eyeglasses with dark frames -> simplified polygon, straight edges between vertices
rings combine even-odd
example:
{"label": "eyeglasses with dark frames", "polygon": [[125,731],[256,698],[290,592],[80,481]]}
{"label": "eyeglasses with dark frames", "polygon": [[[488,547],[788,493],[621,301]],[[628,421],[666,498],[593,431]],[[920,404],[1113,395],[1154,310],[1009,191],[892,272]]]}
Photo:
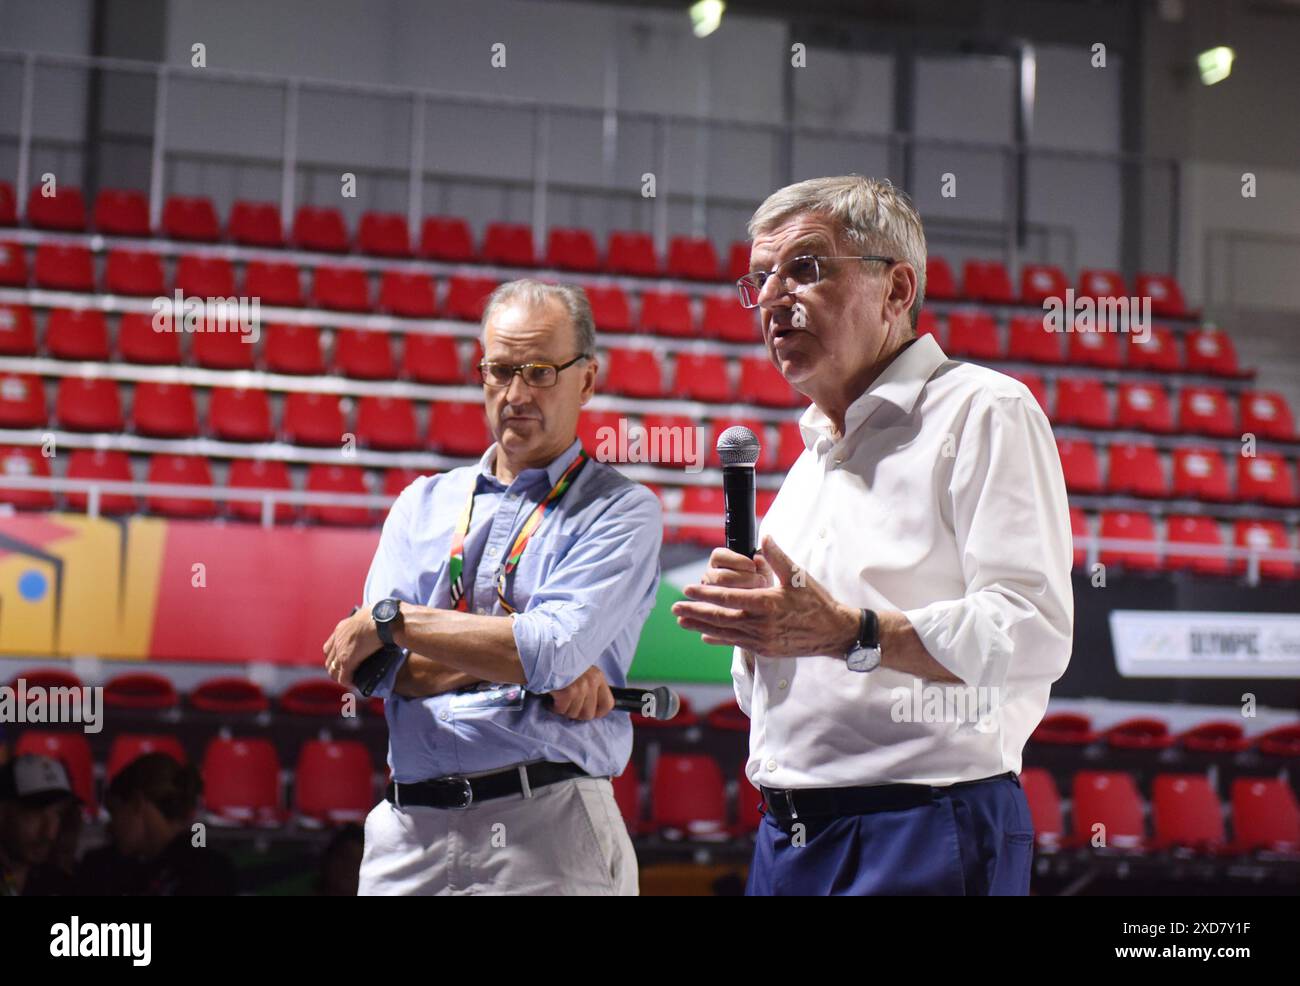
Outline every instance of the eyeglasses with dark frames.
{"label": "eyeglasses with dark frames", "polygon": [[591,358],[589,354],[582,353],[562,365],[540,362],[520,364],[509,364],[484,360],[478,364],[480,380],[485,387],[500,388],[508,387],[516,374],[531,388],[545,389],[556,385],[559,373],[583,360]]}
{"label": "eyeglasses with dark frames", "polygon": [[877,255],[832,256],[801,255],[786,261],[770,271],[755,271],[740,278],[736,281],[742,306],[746,308],[756,308],[759,303],[758,299],[768,278],[775,275],[781,277],[783,283],[792,284],[787,290],[796,294],[817,283],[822,279],[821,261],[834,260],[854,260],[885,263],[891,265],[896,262],[895,258]]}

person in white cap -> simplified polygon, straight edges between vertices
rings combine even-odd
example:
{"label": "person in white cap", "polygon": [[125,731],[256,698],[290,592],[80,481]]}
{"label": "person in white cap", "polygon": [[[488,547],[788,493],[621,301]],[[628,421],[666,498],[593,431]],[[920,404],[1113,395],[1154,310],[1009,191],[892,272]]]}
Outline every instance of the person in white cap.
{"label": "person in white cap", "polygon": [[63,812],[68,802],[76,800],[63,764],[52,758],[34,755],[22,755],[0,767],[0,896],[26,896],[57,895],[64,891],[67,880],[58,870],[48,864],[57,842]]}

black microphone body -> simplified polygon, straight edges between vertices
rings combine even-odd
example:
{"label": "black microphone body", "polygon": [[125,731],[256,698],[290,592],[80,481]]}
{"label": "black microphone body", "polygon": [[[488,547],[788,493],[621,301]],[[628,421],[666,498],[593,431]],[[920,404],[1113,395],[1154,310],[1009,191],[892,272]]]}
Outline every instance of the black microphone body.
{"label": "black microphone body", "polygon": [[755,466],[761,450],[758,438],[750,429],[742,426],[734,426],[725,430],[718,438],[716,446],[722,466],[725,515],[724,527],[726,547],[730,550],[752,558],[757,550],[757,532],[755,490]]}

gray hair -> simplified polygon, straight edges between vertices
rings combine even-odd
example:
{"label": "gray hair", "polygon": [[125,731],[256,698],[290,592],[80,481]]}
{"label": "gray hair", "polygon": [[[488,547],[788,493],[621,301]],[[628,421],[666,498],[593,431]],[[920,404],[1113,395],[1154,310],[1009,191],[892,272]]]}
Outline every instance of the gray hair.
{"label": "gray hair", "polygon": [[481,322],[481,339],[486,344],[486,328],[490,320],[498,309],[522,301],[530,307],[542,306],[552,299],[558,300],[564,305],[575,331],[575,337],[579,353],[594,357],[596,353],[596,330],[590,303],[583,289],[572,285],[548,283],[530,279],[521,279],[503,283],[496,288],[486,301]]}
{"label": "gray hair", "polygon": [[923,303],[926,283],[926,242],[921,219],[907,194],[887,180],[853,175],[816,178],[789,185],[771,194],[754,213],[748,224],[750,238],[769,232],[793,216],[808,212],[827,215],[837,223],[850,244],[868,254],[889,255],[908,262],[917,272],[917,294],[909,313],[913,332]]}

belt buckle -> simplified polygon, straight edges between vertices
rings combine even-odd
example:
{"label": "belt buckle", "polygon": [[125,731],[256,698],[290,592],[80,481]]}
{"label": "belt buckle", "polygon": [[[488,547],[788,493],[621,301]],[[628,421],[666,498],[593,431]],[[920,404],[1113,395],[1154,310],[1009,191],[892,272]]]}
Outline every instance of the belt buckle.
{"label": "belt buckle", "polygon": [[458,785],[462,791],[463,803],[450,805],[449,807],[454,810],[464,810],[469,808],[473,802],[473,797],[472,786],[468,778],[458,775],[453,775],[440,779],[445,783],[453,785]]}
{"label": "belt buckle", "polygon": [[793,801],[793,790],[789,789],[770,789],[774,801],[784,801],[784,814],[788,815],[789,819],[793,821],[798,819],[798,814]]}

